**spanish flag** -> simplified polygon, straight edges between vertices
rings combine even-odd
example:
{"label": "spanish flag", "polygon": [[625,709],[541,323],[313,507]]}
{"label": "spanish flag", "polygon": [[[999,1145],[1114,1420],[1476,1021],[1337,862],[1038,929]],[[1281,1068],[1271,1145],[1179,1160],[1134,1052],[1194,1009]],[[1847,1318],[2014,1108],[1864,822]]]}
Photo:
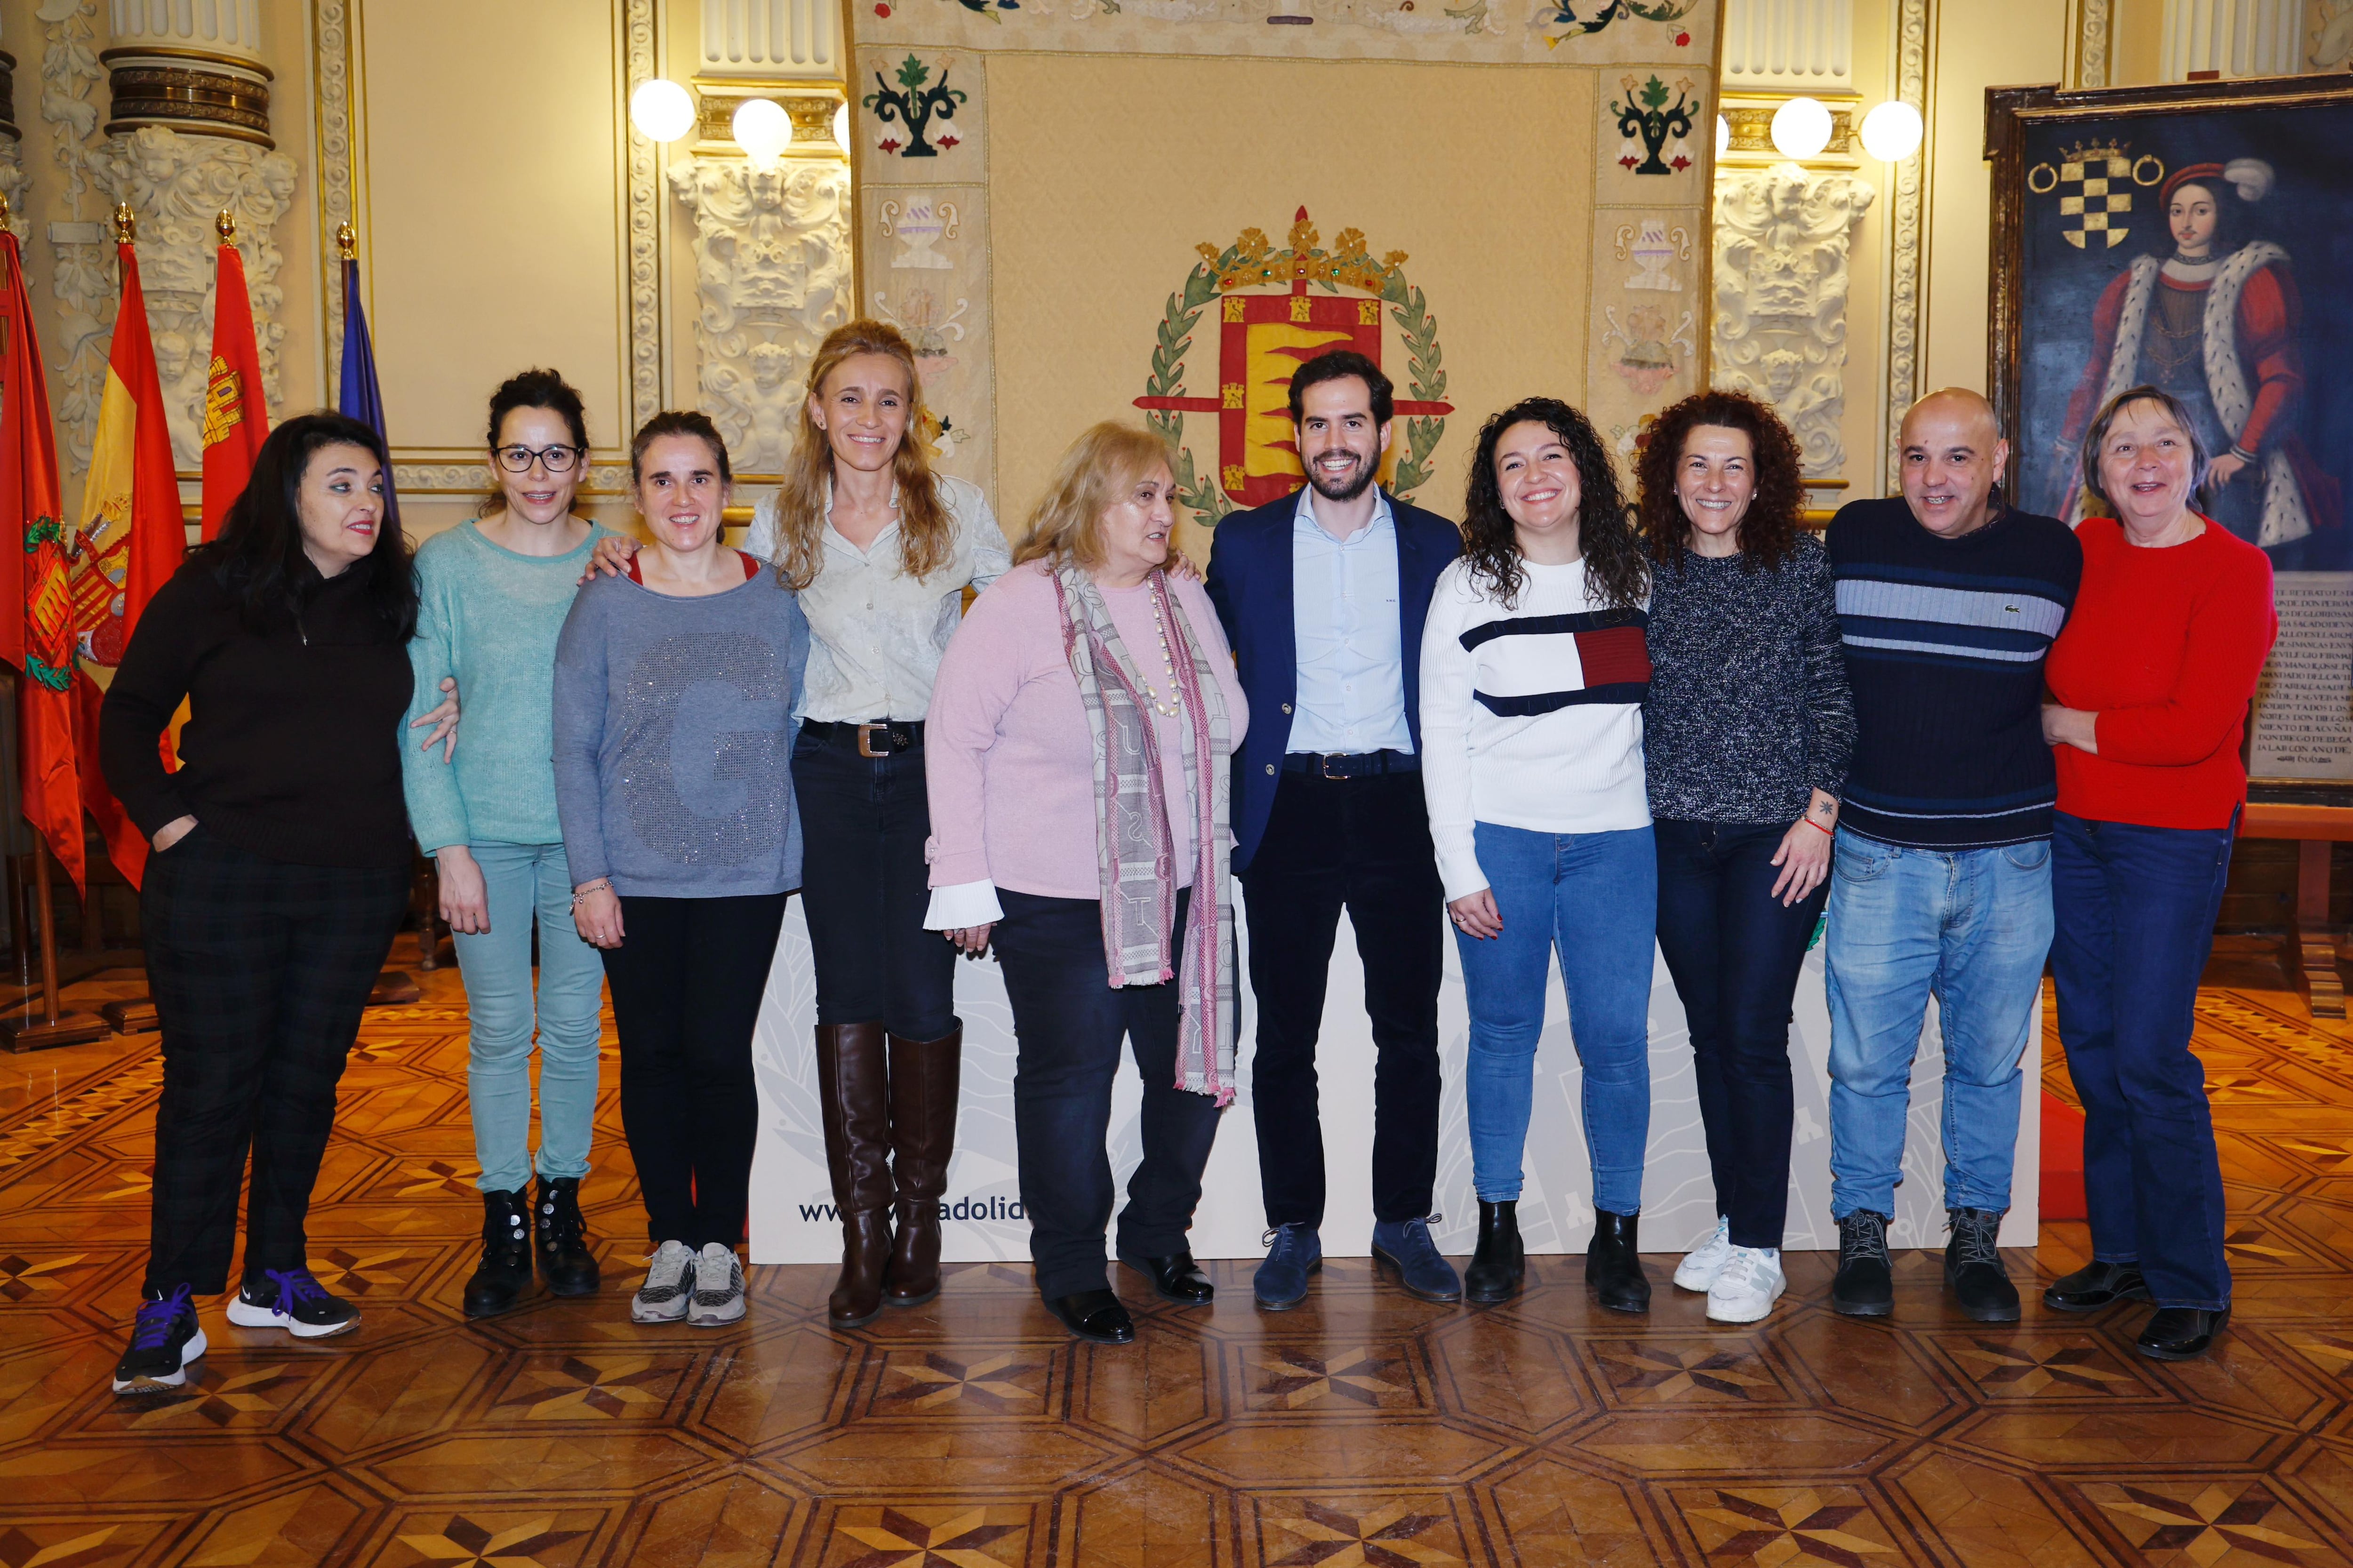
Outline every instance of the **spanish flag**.
{"label": "spanish flag", "polygon": [[218,247],[213,341],[202,433],[202,539],[215,539],[229,509],[246,487],[269,426],[249,296],[240,253],[227,234]]}
{"label": "spanish flag", "polygon": [[96,753],[100,689],[96,677],[109,680],[148,602],[185,560],[185,538],[171,442],[133,246],[128,237],[130,214],[125,206],[117,215],[121,290],[83,502],[73,582],[77,635],[86,679],[78,682],[82,796],[109,847],[110,858],[134,888],[142,881],[148,842],[103,784]]}
{"label": "spanish flag", "polygon": [[18,670],[18,743],[24,814],[41,835],[79,890],[85,886],[86,871],[73,687],[90,683],[77,672],[73,616],[50,409],[17,239],[0,226],[0,268],[7,274],[0,300],[0,603],[14,608],[0,608],[0,655]]}

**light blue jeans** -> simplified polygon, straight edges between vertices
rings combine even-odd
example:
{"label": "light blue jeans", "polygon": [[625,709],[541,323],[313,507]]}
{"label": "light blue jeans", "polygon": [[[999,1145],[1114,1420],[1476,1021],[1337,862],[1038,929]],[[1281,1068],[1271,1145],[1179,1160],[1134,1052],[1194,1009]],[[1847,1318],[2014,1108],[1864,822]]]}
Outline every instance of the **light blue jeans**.
{"label": "light blue jeans", "polygon": [[534,1019],[532,933],[535,910],[540,931],[537,1005],[541,1142],[534,1167],[543,1176],[577,1178],[586,1175],[598,1079],[603,965],[598,952],[579,938],[572,917],[572,887],[562,844],[479,844],[469,847],[485,879],[491,930],[483,934],[452,934],[470,1012],[470,1097],[482,1191],[520,1191],[527,1186],[534,1165],[530,1145],[532,1052]]}
{"label": "light blue jeans", "polygon": [[1930,994],[1937,999],[1945,1059],[1942,1131],[1947,1208],[2008,1209],[2024,1076],[2020,1063],[2039,1036],[2041,976],[2053,937],[2050,843],[2046,840],[1993,848],[1953,850],[1898,848],[1841,828],[1837,833],[1825,951],[1831,1045],[1831,1209],[1836,1218],[1862,1208],[1891,1215],[1905,1144],[1911,1077]]}
{"label": "light blue jeans", "polygon": [[1516,1201],[1520,1195],[1535,1058],[1543,1028],[1551,958],[1558,953],[1582,1079],[1582,1111],[1596,1209],[1629,1216],[1640,1211],[1650,1107],[1647,1016],[1653,967],[1658,871],[1651,827],[1581,835],[1547,834],[1480,822],[1474,826],[1474,847],[1503,921],[1502,935],[1482,941],[1457,929],[1470,1022],[1466,1094],[1475,1194],[1485,1202]]}

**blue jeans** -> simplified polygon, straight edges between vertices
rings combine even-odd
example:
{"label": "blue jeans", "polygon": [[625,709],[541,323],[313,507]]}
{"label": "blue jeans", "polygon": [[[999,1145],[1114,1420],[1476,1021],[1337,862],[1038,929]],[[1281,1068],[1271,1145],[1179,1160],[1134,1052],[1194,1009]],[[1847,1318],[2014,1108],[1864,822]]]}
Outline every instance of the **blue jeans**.
{"label": "blue jeans", "polygon": [[1837,835],[1825,952],[1831,1020],[1831,1208],[1836,1218],[1864,1208],[1891,1215],[1905,1147],[1912,1070],[1931,993],[1937,1000],[1945,1058],[1942,1132],[1946,1206],[2004,1212],[2008,1209],[2022,1089],[2021,1060],[2039,1034],[2041,974],[2052,944],[2051,847],[2046,840],[1977,850],[1898,848],[1841,827]]}
{"label": "blue jeans", "polygon": [[2221,1179],[2202,1066],[2189,1049],[2196,990],[2208,955],[2231,858],[2232,829],[2174,829],[2086,820],[2063,813],[2055,819],[2053,889],[2058,931],[2052,959],[2062,1043],[2085,1113],[2084,1178],[2094,1257],[2105,1262],[2137,1262],[2158,1305],[2219,1310],[2231,1302]]}
{"label": "blue jeans", "polygon": [[562,845],[480,844],[469,847],[484,878],[491,930],[480,934],[453,933],[470,1016],[469,1089],[482,1191],[521,1191],[535,1168],[529,1144],[534,1005],[532,939],[534,911],[540,929],[537,1020],[541,1053],[540,1094],[541,1143],[535,1164],[543,1176],[577,1178],[586,1175],[598,1079],[603,967],[598,951],[581,940],[573,922],[571,881]]}
{"label": "blue jeans", "polygon": [[1569,1008],[1572,1038],[1582,1069],[1582,1110],[1596,1209],[1629,1216],[1640,1211],[1650,1108],[1648,1022],[1657,901],[1657,865],[1651,827],[1580,835],[1548,834],[1480,822],[1474,826],[1474,847],[1504,924],[1500,937],[1478,940],[1458,930],[1470,1022],[1466,1092],[1475,1194],[1488,1203],[1519,1199],[1536,1050],[1543,1029],[1551,959],[1557,951]]}

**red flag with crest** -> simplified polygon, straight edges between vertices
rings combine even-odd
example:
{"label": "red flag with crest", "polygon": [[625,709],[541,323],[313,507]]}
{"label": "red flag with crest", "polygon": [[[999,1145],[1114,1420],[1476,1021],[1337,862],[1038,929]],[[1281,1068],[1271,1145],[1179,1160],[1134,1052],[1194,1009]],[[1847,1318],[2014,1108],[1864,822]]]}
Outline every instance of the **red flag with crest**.
{"label": "red flag with crest", "polygon": [[218,247],[213,342],[203,426],[202,539],[216,538],[228,510],[246,487],[269,426],[254,325],[245,272],[227,214],[220,219],[224,241]]}

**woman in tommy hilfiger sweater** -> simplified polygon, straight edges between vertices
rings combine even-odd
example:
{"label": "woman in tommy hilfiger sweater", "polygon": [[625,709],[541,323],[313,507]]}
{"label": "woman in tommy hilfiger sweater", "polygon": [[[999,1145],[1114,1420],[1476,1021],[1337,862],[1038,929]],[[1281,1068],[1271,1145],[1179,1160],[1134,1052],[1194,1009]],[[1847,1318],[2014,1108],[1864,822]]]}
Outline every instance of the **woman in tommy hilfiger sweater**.
{"label": "woman in tommy hilfiger sweater", "polygon": [[1481,1233],[1464,1289],[1471,1300],[1500,1301],[1519,1289],[1525,1268],[1515,1214],[1550,961],[1559,955],[1584,1080],[1583,1112],[1597,1214],[1586,1275],[1605,1308],[1645,1312],[1651,1292],[1635,1254],[1649,1107],[1647,1016],[1656,906],[1656,864],[1644,776],[1641,706],[1650,674],[1645,636],[1648,573],[1614,468],[1587,417],[1557,399],[1531,398],[1487,421],[1472,463],[1465,509],[1465,554],[1439,579],[1425,627],[1420,679],[1425,789],[1437,858],[1461,952],[1471,1023],[1466,1089]]}

